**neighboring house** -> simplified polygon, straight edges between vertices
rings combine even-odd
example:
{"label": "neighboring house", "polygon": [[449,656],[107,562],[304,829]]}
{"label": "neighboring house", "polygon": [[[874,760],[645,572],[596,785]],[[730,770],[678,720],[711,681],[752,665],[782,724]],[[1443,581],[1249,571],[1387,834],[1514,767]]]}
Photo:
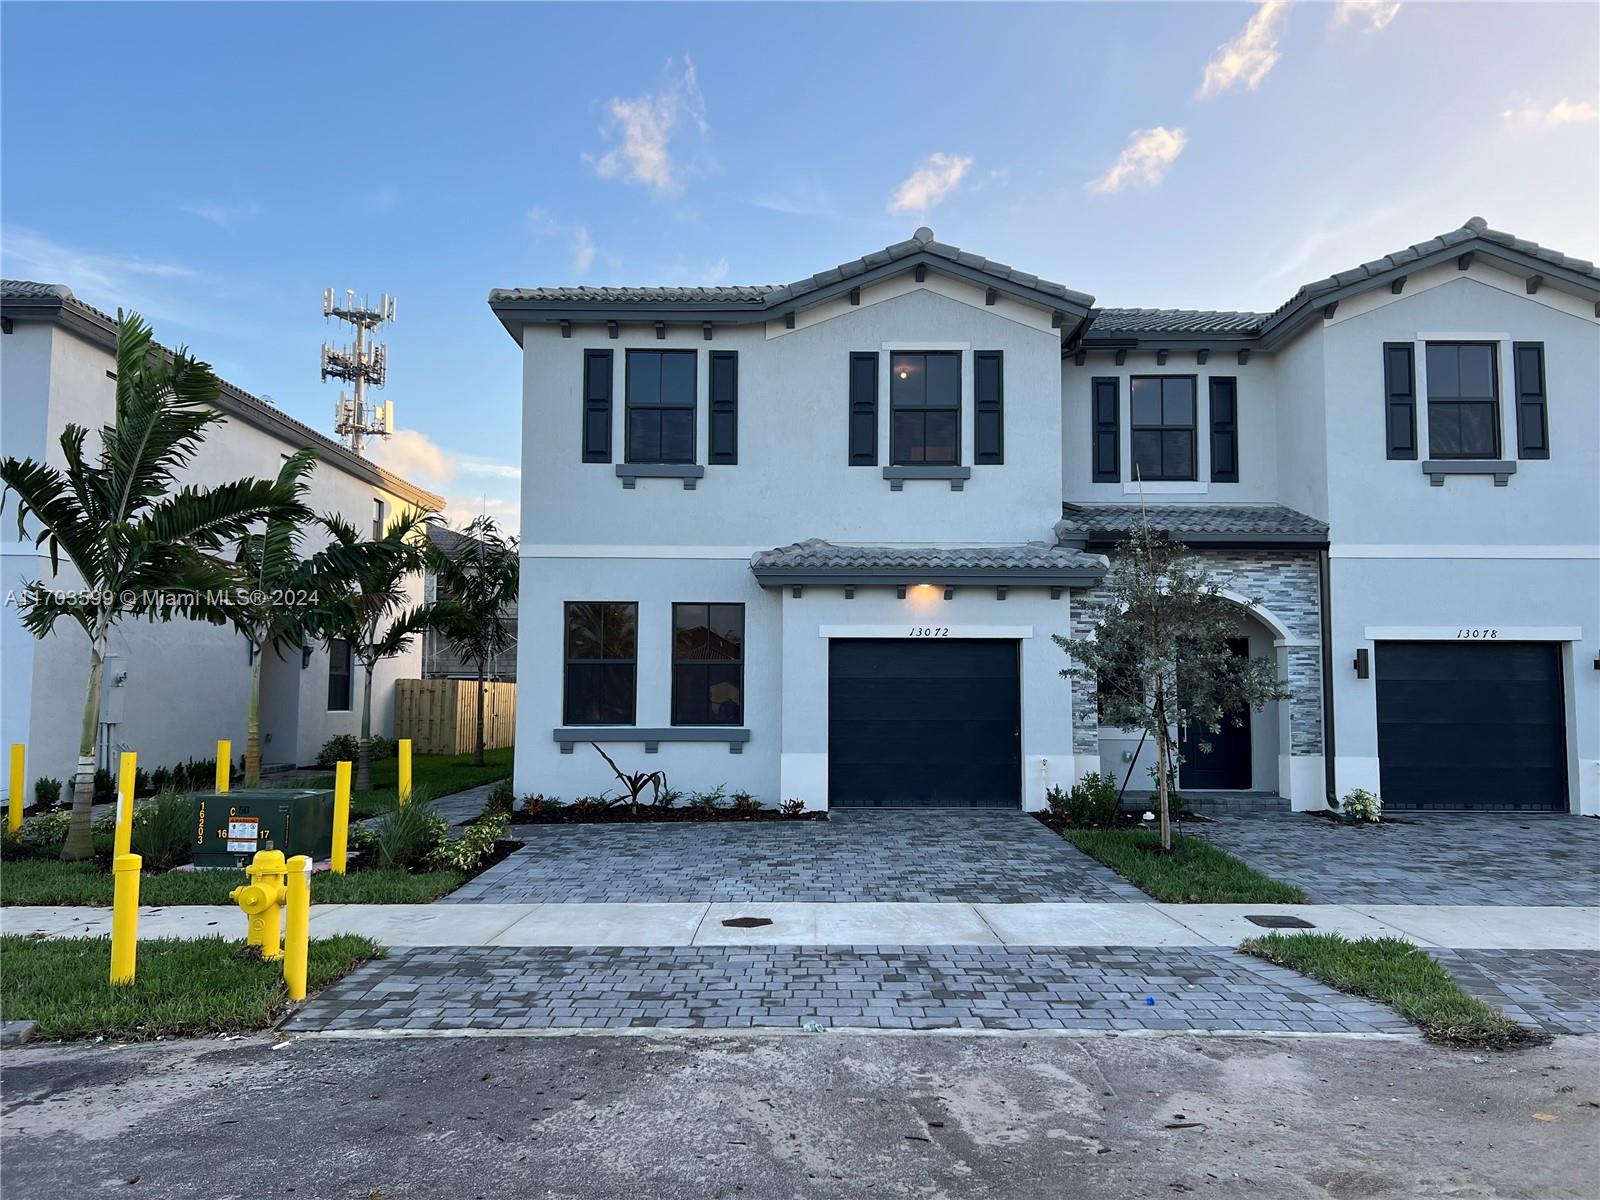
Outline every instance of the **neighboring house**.
{"label": "neighboring house", "polygon": [[[236,755],[244,752],[251,663],[251,647],[233,628],[179,619],[166,623],[126,620],[113,632],[98,749],[101,765],[111,765],[120,750],[134,750],[147,768],[215,754],[215,740],[230,739]],[[3,453],[64,466],[58,437],[69,422],[90,428],[89,452],[97,452],[99,429],[115,419],[115,320],[79,301],[62,285],[7,281],[0,285],[0,389],[5,397],[0,424]],[[385,471],[267,403],[223,382],[218,407],[228,419],[212,429],[182,480],[207,486],[246,476],[274,477],[289,454],[310,446],[319,460],[309,482],[308,502],[316,512],[336,512],[360,529],[374,529],[405,507],[441,508],[441,499]],[[68,780],[74,768],[88,668],[88,642],[76,625],[61,620],[50,637],[38,641],[21,626],[15,605],[8,601],[3,623],[3,708],[0,712],[0,741],[27,743],[29,779],[45,775]],[[269,765],[310,763],[327,737],[360,730],[360,669],[342,644],[268,652],[263,667],[261,715],[263,761]],[[17,538],[13,497],[3,515],[4,588],[15,594],[28,579],[53,580],[47,552]],[[391,731],[393,681],[420,674],[421,649],[381,663],[375,674],[373,732]],[[64,559],[57,583],[70,588],[76,576]],[[419,575],[411,586],[420,600],[423,583]]]}
{"label": "neighboring house", "polygon": [[609,772],[584,743],[595,741],[632,768],[663,768],[676,788],[743,787],[769,803],[1042,806],[1046,788],[1101,769],[1147,788],[1134,735],[1098,726],[1092,690],[1068,684],[1051,634],[1089,629],[1108,564],[1137,511],[1205,557],[1241,606],[1239,651],[1274,656],[1291,694],[1201,747],[1190,738],[1179,781],[1185,792],[1273,792],[1308,810],[1358,786],[1382,792],[1391,806],[1600,810],[1600,272],[1472,220],[1458,230],[1303,288],[1273,314],[1097,309],[1091,297],[934,240],[931,231],[785,287],[497,289],[489,305],[525,352],[521,675],[548,683],[520,697],[516,788],[570,797],[607,787]]}
{"label": "neighboring house", "polygon": [[[422,673],[424,678],[477,679],[477,664],[458,655],[437,632],[428,629],[423,636],[423,660]],[[513,645],[494,658],[487,666],[487,680],[497,682],[516,682],[516,651],[515,642],[517,617],[513,606],[507,605],[502,611],[511,631]],[[428,528],[433,544],[453,558],[467,553],[478,543],[475,539],[436,523]],[[430,570],[425,576],[424,599],[432,604],[438,597],[436,576]]]}

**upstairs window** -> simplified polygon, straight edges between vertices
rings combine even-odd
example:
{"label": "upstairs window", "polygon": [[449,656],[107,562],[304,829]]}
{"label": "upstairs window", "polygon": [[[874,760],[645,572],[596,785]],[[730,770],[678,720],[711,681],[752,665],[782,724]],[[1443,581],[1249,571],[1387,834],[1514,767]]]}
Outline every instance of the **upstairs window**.
{"label": "upstairs window", "polygon": [[1425,350],[1429,457],[1437,459],[1496,459],[1500,457],[1499,415],[1495,345],[1491,343],[1428,343]]}
{"label": "upstairs window", "polygon": [[744,606],[740,604],[680,604],[673,604],[672,724],[677,725],[740,725],[743,721],[742,689]]}
{"label": "upstairs window", "polygon": [[891,354],[890,377],[892,464],[899,466],[936,465],[959,465],[960,457],[961,362],[959,352],[898,352]]}
{"label": "upstairs window", "polygon": [[565,605],[564,638],[564,723],[568,725],[632,725],[635,721],[637,645],[637,604],[629,602],[570,602]]}
{"label": "upstairs window", "polygon": [[336,637],[328,642],[329,662],[327,705],[328,711],[350,711],[352,694],[352,651],[349,641]]}
{"label": "upstairs window", "polygon": [[1131,456],[1136,479],[1144,481],[1193,481],[1197,479],[1196,440],[1196,382],[1194,376],[1135,376],[1130,379],[1130,428]]}
{"label": "upstairs window", "polygon": [[696,460],[696,353],[691,350],[669,351],[628,351],[626,363],[626,388],[627,462],[638,464],[690,464]]}
{"label": "upstairs window", "polygon": [[385,531],[386,505],[382,498],[374,498],[372,541],[377,541],[383,538]]}

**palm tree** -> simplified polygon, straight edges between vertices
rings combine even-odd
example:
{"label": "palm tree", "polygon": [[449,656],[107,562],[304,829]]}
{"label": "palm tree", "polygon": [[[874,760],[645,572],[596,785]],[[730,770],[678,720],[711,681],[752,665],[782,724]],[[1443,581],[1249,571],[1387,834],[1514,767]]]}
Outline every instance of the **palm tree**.
{"label": "palm tree", "polygon": [[[263,659],[268,650],[297,649],[317,634],[320,622],[316,596],[343,591],[345,581],[368,569],[393,549],[380,542],[364,542],[348,545],[335,538],[320,551],[302,558],[301,544],[310,523],[300,519],[298,513],[269,518],[262,530],[240,541],[236,562],[246,582],[242,600],[230,612],[234,626],[249,640],[252,652],[245,763],[246,786],[258,786],[261,772],[260,705]],[[315,459],[308,449],[287,460],[279,473],[279,483],[293,490],[297,498],[303,498]],[[322,517],[314,522],[326,530],[335,518]]]}
{"label": "palm tree", "polygon": [[[373,673],[378,662],[403,652],[433,621],[431,606],[425,604],[408,607],[407,577],[423,568],[425,555],[421,547],[430,515],[415,509],[397,514],[379,541],[367,544],[380,548],[322,599],[317,616],[318,633],[327,641],[346,640],[364,676],[355,790],[370,789],[371,706]],[[323,518],[335,546],[354,552],[365,543],[354,527],[339,518]]]}
{"label": "palm tree", "polygon": [[297,494],[282,481],[248,478],[207,488],[176,485],[175,477],[191,462],[209,427],[224,420],[215,407],[220,385],[209,367],[181,350],[169,355],[155,344],[150,328],[136,314],[118,312],[115,423],[102,428],[96,461],[85,455],[86,427],[68,423],[60,438],[66,471],[29,459],[6,458],[0,466],[0,503],[13,491],[18,496],[18,538],[27,537],[26,518],[32,515],[42,528],[31,539],[48,550],[54,576],[63,552],[80,577],[82,592],[45,589],[37,580],[29,584],[20,605],[23,624],[38,638],[48,635],[62,616],[77,622],[89,639],[90,663],[69,829],[62,851],[63,860],[86,859],[92,854],[91,819],[95,758],[105,660],[112,629],[126,616],[168,620],[175,614],[220,625],[229,619],[228,602],[239,578],[224,551],[263,518],[297,516],[303,512]]}
{"label": "palm tree", "polygon": [[486,514],[473,519],[462,531],[464,536],[450,550],[434,542],[429,545],[428,562],[438,582],[433,628],[455,653],[475,663],[477,682],[475,764],[483,765],[485,745],[485,680],[489,663],[515,643],[512,623],[506,619],[506,609],[515,604],[518,596],[519,567],[516,538],[503,536],[493,518]]}

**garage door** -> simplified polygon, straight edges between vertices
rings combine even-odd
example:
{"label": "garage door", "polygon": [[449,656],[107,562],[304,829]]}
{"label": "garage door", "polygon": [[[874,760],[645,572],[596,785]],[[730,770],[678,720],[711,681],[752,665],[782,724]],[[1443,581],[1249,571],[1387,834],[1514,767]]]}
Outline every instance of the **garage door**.
{"label": "garage door", "polygon": [[1021,780],[1019,719],[1018,645],[1009,640],[881,640],[835,639],[830,642],[829,722],[829,803],[843,807],[1019,807]]}
{"label": "garage door", "polygon": [[1567,810],[1567,776],[1559,647],[1557,643],[1475,642],[1379,642],[1375,652],[1381,792],[1387,808]]}

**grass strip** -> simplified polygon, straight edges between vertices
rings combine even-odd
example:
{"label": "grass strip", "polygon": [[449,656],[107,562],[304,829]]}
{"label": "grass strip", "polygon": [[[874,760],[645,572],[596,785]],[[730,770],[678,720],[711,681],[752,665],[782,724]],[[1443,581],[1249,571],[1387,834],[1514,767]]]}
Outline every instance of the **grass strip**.
{"label": "grass strip", "polygon": [[[65,862],[55,859],[7,859],[0,868],[0,905],[109,906],[113,903],[114,880],[98,862]],[[325,871],[312,877],[312,904],[350,903],[355,904],[429,903],[458,888],[467,876],[457,871],[438,871],[414,874],[401,869],[374,868],[337,875]],[[248,881],[241,870],[206,870],[149,874],[141,880],[140,903],[146,905],[231,905],[228,892]]]}
{"label": "grass strip", "polygon": [[1270,878],[1203,838],[1174,834],[1172,852],[1161,853],[1158,831],[1138,829],[1065,829],[1061,834],[1075,846],[1110,868],[1159,901],[1170,903],[1307,903],[1307,897],[1298,887]]}
{"label": "grass strip", "polygon": [[[39,1035],[48,1038],[105,1038],[125,1041],[257,1031],[270,1027],[289,1005],[280,963],[268,963],[244,949],[242,941],[157,939],[139,942],[135,983],[113,989],[108,982],[110,938],[37,939],[12,935],[0,937],[0,1017],[39,1022]],[[308,992],[323,989],[364,961],[385,955],[381,946],[364,936],[342,935],[312,939],[309,945]]]}
{"label": "grass strip", "polygon": [[[484,766],[474,765],[472,753],[460,755],[414,755],[412,765],[413,789],[428,789],[434,799],[510,777],[512,773],[513,747],[486,750]],[[398,779],[398,759],[391,757],[371,763],[371,788],[351,793],[351,819],[355,820],[382,814],[396,807]],[[332,789],[335,777],[329,775],[299,782],[294,786]]]}
{"label": "grass strip", "polygon": [[1383,1003],[1413,1023],[1432,1041],[1459,1047],[1499,1048],[1547,1041],[1544,1036],[1516,1023],[1494,1007],[1466,993],[1441,964],[1416,946],[1397,938],[1351,940],[1337,934],[1317,933],[1284,934],[1275,932],[1243,941],[1241,950],[1317,980],[1340,991]]}

